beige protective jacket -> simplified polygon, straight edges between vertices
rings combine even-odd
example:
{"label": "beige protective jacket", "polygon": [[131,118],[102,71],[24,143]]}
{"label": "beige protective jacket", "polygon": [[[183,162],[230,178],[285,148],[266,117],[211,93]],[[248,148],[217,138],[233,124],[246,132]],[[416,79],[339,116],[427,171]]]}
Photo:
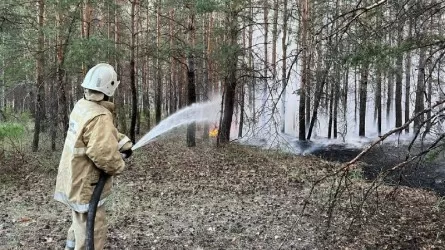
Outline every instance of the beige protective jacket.
{"label": "beige protective jacket", "polygon": [[[80,213],[88,212],[89,202],[95,186],[98,181],[101,169],[110,175],[116,175],[123,171],[125,164],[120,153],[131,148],[132,144],[129,138],[119,133],[114,125],[113,121],[114,103],[103,101],[98,102],[81,99],[76,104],[70,116],[69,127],[58,171],[54,199],[67,205],[73,210]],[[101,207],[111,192],[112,181],[112,177],[109,177],[104,187],[99,204]]]}

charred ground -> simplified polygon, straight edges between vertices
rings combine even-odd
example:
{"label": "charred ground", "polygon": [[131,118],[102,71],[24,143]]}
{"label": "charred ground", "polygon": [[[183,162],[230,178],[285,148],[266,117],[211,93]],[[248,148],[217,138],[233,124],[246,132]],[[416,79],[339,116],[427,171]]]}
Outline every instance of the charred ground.
{"label": "charred ground", "polygon": [[[428,147],[427,143],[423,144],[417,143],[410,150],[407,143],[387,142],[376,146],[361,158],[363,174],[365,179],[372,180],[382,177],[386,184],[395,186],[400,185],[434,191],[441,196],[445,196],[445,162],[443,152],[434,152],[398,168],[396,170],[390,171],[393,167],[406,160],[408,156],[413,156],[424,150]],[[334,144],[327,147],[319,148],[311,154],[329,161],[335,161],[344,163],[349,161],[359,154],[362,148],[355,148]]]}
{"label": "charred ground", "polygon": [[[108,205],[109,215],[109,229],[107,249],[343,249],[385,249],[444,249],[445,237],[442,233],[444,218],[442,199],[431,192],[419,189],[382,186],[372,188],[372,194],[363,199],[363,195],[372,186],[358,176],[350,175],[350,182],[337,199],[334,211],[329,219],[329,199],[335,179],[329,179],[317,186],[308,199],[313,181],[331,172],[340,166],[311,156],[297,156],[262,150],[248,146],[232,145],[217,149],[213,143],[200,142],[196,148],[185,148],[184,138],[171,137],[141,148],[128,163],[128,170],[116,179],[112,200]],[[70,211],[52,199],[59,153],[43,152],[38,154],[24,153],[7,153],[0,161],[0,249],[61,249],[64,243],[66,231],[70,224]],[[329,220],[332,224],[327,228],[325,223]],[[302,212],[303,204],[307,208]]]}

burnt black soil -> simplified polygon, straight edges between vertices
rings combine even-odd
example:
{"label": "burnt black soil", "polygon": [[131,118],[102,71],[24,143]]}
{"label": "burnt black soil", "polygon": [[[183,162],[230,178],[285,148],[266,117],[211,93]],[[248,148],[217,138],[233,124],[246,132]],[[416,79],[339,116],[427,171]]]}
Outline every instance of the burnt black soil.
{"label": "burnt black soil", "polygon": [[[371,180],[381,176],[388,185],[400,185],[417,188],[422,188],[434,191],[440,195],[445,197],[445,162],[438,157],[426,157],[406,165],[394,171],[387,171],[406,159],[408,152],[408,145],[398,145],[395,143],[384,143],[373,148],[359,160],[364,164],[362,168],[364,179]],[[357,156],[362,150],[362,148],[355,148],[344,145],[336,144],[319,148],[310,153],[328,161],[347,162]],[[421,151],[421,145],[413,147],[411,154]]]}

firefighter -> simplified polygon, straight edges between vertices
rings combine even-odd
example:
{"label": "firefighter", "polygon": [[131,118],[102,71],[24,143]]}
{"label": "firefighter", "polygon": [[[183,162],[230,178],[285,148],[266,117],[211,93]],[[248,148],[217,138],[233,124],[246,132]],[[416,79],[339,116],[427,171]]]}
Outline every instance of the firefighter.
{"label": "firefighter", "polygon": [[114,124],[114,103],[107,101],[114,93],[119,84],[115,70],[108,64],[102,63],[95,66],[88,71],[81,86],[84,88],[84,97],[76,103],[70,115],[69,126],[58,170],[54,199],[67,205],[72,211],[72,224],[69,229],[65,249],[85,249],[86,227],[87,214],[91,197],[101,171],[110,175],[104,187],[97,209],[94,230],[94,241],[95,249],[103,249],[106,240],[107,226],[104,204],[110,194],[113,176],[121,173],[125,167],[124,158],[130,157],[132,153],[131,149],[132,143],[128,137],[118,132]]}

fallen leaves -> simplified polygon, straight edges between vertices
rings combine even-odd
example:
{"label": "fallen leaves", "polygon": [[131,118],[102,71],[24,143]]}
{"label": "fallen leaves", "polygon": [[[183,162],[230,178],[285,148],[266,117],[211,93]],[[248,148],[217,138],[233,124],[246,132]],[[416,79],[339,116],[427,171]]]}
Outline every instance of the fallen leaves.
{"label": "fallen leaves", "polygon": [[[183,140],[169,138],[150,144],[136,152],[131,159],[131,167],[117,178],[109,213],[110,222],[107,249],[175,249],[179,248],[194,249],[276,249],[282,244],[282,249],[333,249],[378,249],[409,248],[409,244],[416,244],[419,249],[433,247],[445,249],[445,236],[440,234],[445,217],[439,205],[436,210],[432,209],[438,202],[437,197],[423,190],[399,188],[390,199],[371,200],[370,204],[378,204],[379,208],[374,214],[369,206],[363,208],[364,217],[361,226],[348,228],[351,221],[348,201],[342,200],[334,217],[335,221],[328,237],[324,238],[323,222],[327,220],[325,202],[331,186],[325,185],[310,199],[306,199],[311,180],[337,169],[336,165],[313,157],[303,157],[266,151],[256,148],[237,145],[228,145],[222,148],[216,148],[210,143],[199,142],[196,148],[186,148]],[[12,249],[33,246],[37,249],[58,249],[64,243],[66,231],[71,223],[69,210],[53,201],[51,196],[56,172],[37,168],[35,172],[14,176],[0,176],[1,180],[7,179],[8,183],[0,193],[0,248]],[[357,184],[348,191],[351,195],[360,194],[369,184],[358,179]],[[386,197],[393,189],[386,187],[379,187],[380,197]],[[36,167],[24,166],[21,170],[26,171]],[[301,206],[307,206],[305,213],[301,214]],[[19,176],[30,176],[26,182]]]}
{"label": "fallen leaves", "polygon": [[24,223],[32,221],[31,220],[31,218],[25,217],[21,217],[23,218],[19,218],[17,221],[21,223]]}

